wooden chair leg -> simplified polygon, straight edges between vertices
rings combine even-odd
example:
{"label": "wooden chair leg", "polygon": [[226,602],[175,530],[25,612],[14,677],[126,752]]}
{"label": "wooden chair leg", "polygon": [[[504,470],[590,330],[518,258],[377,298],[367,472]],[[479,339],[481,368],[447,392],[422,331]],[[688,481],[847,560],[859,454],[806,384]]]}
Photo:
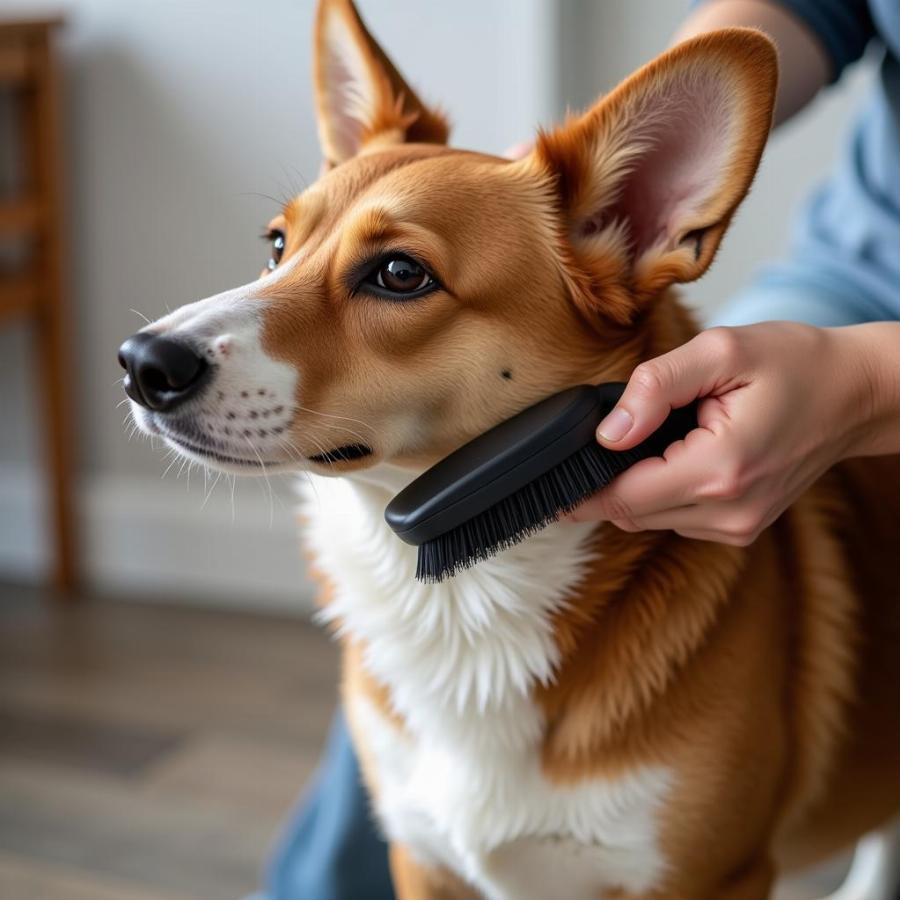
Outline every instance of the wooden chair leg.
{"label": "wooden chair leg", "polygon": [[39,381],[44,399],[45,449],[55,550],[53,582],[61,597],[69,599],[77,581],[76,540],[73,525],[72,478],[71,389],[73,372],[70,363],[67,306],[65,302],[63,228],[64,215],[61,176],[58,82],[55,56],[51,45],[52,35],[48,29],[35,47],[37,64],[35,85],[25,103],[25,127],[32,189],[41,199],[43,218],[37,251],[40,268],[41,295],[37,319],[36,343]]}
{"label": "wooden chair leg", "polygon": [[45,308],[41,310],[37,323],[36,338],[38,367],[43,399],[46,468],[49,488],[49,510],[52,523],[55,551],[54,567],[52,576],[53,584],[63,599],[69,599],[77,581],[76,555],[71,494],[71,449],[69,399],[67,388],[67,353],[65,336],[58,317]]}

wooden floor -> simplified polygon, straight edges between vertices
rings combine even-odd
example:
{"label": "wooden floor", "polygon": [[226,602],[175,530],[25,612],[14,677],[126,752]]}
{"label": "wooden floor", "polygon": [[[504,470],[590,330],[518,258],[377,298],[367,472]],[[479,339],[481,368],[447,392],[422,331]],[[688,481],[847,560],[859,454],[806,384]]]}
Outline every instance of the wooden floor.
{"label": "wooden floor", "polygon": [[[235,900],[258,885],[259,874],[279,825],[315,767],[336,697],[337,652],[322,632],[299,621],[186,608],[96,601],[55,609],[40,592],[0,585],[0,899],[24,900]],[[822,896],[827,876],[783,888],[778,900]]]}
{"label": "wooden floor", "polygon": [[69,611],[52,609],[38,592],[0,585],[0,898],[30,900],[222,900],[239,897],[254,888],[278,826],[315,766],[335,703],[337,652],[321,632],[302,622],[162,606],[92,602]]}

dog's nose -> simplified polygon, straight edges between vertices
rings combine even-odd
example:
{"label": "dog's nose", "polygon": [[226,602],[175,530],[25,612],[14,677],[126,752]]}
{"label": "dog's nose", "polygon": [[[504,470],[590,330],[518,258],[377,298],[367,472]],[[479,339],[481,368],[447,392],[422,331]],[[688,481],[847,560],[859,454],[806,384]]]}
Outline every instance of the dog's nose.
{"label": "dog's nose", "polygon": [[137,333],[125,341],[119,349],[118,360],[126,372],[124,387],[129,397],[138,403],[154,411],[169,411],[193,396],[202,385],[207,366],[204,360],[186,344],[167,337],[145,333]]}

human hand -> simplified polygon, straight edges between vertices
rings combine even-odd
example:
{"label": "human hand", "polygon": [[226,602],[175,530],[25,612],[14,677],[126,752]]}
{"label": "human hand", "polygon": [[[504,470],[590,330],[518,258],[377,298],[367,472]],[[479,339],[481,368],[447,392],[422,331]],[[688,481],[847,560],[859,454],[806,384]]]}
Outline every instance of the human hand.
{"label": "human hand", "polygon": [[870,383],[858,342],[843,335],[854,329],[821,329],[785,322],[775,322],[736,328],[717,328],[706,331],[678,349],[642,364],[634,372],[618,405],[598,427],[598,442],[614,450],[636,446],[659,426],[671,410],[699,398],[698,428],[670,447],[664,457],[639,462],[569,516],[577,521],[608,520],[623,530],[673,530],[687,537],[744,546],[750,543],[814,481],[849,452],[871,408]]}

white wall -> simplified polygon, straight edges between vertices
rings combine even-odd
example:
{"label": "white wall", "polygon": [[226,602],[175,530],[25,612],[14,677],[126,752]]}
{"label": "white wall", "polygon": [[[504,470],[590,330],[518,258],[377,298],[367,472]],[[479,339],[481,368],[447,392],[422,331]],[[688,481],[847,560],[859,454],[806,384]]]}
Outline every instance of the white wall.
{"label": "white wall", "polygon": [[[222,482],[204,508],[203,480],[195,471],[190,493],[173,471],[162,481],[163,454],[142,440],[126,441],[115,348],[142,323],[134,309],[153,319],[170,308],[255,278],[268,252],[257,236],[284,198],[315,177],[319,164],[310,79],[313,0],[69,0],[71,20],[65,39],[68,154],[73,240],[73,383],[79,423],[80,523],[89,576],[103,586],[134,591],[197,593],[259,603],[292,603],[300,571],[289,500],[282,489],[271,502],[266,484],[239,483],[233,523],[230,489]],[[445,105],[460,144],[499,152],[549,115],[556,84],[547,54],[553,46],[551,5],[541,0],[459,0],[451,4],[401,0],[360,0],[360,9],[424,97]],[[7,330],[0,341],[0,576],[33,577],[47,564],[40,511],[40,484],[33,465],[39,449],[27,333]]]}
{"label": "white wall", "polygon": [[[79,422],[80,522],[91,577],[108,588],[232,598],[238,602],[293,604],[300,576],[288,499],[277,490],[271,505],[265,484],[239,484],[233,521],[230,487],[221,482],[204,509],[202,478],[161,480],[162,453],[124,435],[115,348],[141,322],[133,308],[149,316],[254,277],[266,254],[256,235],[284,197],[314,177],[319,163],[309,84],[312,0],[71,0],[71,23],[65,40],[69,178],[72,205],[75,396]],[[548,121],[566,105],[581,106],[664,47],[688,0],[518,0],[358,0],[373,30],[427,100],[439,101],[450,111],[458,144],[495,152],[528,135],[538,120]],[[693,301],[710,306],[737,288],[757,263],[781,250],[793,204],[828,167],[850,114],[866,86],[863,72],[774,139],[759,180],[711,274],[689,292]],[[34,462],[38,448],[26,334],[8,330],[0,338],[0,575],[35,576],[46,563]]]}

